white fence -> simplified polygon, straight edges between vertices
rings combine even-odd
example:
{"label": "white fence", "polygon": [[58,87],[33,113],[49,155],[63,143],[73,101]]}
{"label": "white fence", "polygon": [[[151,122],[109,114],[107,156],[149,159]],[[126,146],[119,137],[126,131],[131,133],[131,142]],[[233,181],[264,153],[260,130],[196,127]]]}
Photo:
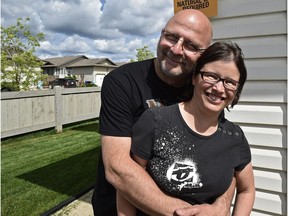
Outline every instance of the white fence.
{"label": "white fence", "polygon": [[101,88],[97,87],[63,89],[60,87],[56,87],[52,90],[43,90],[19,92],[1,92],[1,138],[3,138],[35,131],[55,127],[58,133],[62,131],[62,126],[65,124],[91,119],[99,117],[100,108],[101,104],[100,95]]}

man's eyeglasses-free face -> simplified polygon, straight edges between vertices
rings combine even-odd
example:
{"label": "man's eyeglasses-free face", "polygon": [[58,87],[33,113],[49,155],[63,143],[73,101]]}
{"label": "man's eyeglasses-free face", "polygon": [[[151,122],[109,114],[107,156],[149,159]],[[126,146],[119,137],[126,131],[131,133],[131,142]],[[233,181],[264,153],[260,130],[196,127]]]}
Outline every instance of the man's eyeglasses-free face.
{"label": "man's eyeglasses-free face", "polygon": [[179,36],[175,34],[171,33],[164,29],[163,29],[161,33],[162,37],[173,46],[178,43],[179,39],[182,43],[182,45],[183,49],[189,52],[199,53],[203,53],[205,50],[206,49],[202,49],[193,44],[191,41],[186,41]]}
{"label": "man's eyeglasses-free face", "polygon": [[200,71],[201,78],[202,78],[204,82],[211,84],[216,84],[221,81],[222,81],[224,87],[227,89],[235,91],[239,88],[240,85],[239,82],[236,81],[232,79],[228,78],[224,79],[219,77],[216,73],[203,71]]}

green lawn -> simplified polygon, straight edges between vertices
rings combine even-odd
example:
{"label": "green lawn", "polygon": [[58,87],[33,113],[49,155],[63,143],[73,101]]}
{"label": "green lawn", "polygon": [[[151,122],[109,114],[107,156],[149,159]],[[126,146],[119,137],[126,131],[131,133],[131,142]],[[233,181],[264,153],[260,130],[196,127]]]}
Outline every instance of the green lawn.
{"label": "green lawn", "polygon": [[100,149],[100,137],[98,133],[98,121],[93,120],[67,126],[63,128],[63,133],[56,134],[53,129],[15,137],[6,139],[1,141],[1,164],[2,168],[1,175],[1,215],[6,216],[27,216],[40,215],[71,197],[76,195],[95,183],[97,166]]}

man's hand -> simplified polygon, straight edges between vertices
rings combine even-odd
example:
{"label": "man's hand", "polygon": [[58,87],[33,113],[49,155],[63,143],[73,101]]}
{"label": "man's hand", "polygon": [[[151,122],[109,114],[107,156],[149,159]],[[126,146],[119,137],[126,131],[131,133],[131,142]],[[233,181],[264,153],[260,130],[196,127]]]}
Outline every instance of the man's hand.
{"label": "man's hand", "polygon": [[175,216],[230,216],[230,209],[235,189],[236,181],[234,177],[229,188],[222,196],[218,197],[214,203],[210,205],[211,204],[194,205],[190,207],[180,208],[175,210],[174,215]]}
{"label": "man's hand", "polygon": [[174,213],[173,212],[173,216],[192,216],[197,215],[200,211],[201,210],[197,207],[201,205],[195,205],[193,206],[180,209],[176,209]]}
{"label": "man's hand", "polygon": [[189,207],[184,208],[175,210],[174,215],[175,216],[221,216],[229,216],[230,214],[229,210],[225,209],[227,208],[219,209],[218,210],[217,206],[215,206],[207,204],[204,204],[200,205],[196,205]]}

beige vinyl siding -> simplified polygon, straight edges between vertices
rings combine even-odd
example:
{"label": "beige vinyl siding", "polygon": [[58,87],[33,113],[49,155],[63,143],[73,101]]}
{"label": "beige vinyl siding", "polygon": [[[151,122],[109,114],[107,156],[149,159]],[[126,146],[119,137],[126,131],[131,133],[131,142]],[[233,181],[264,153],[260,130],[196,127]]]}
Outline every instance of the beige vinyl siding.
{"label": "beige vinyl siding", "polygon": [[245,133],[251,147],[252,157],[252,161],[254,169],[256,186],[257,190],[255,203],[252,216],[287,215],[287,1],[285,0],[218,0],[218,16],[211,18],[214,30],[214,41],[229,40],[236,42],[240,45],[244,53],[246,65],[248,70],[248,78],[239,102],[231,112],[226,112],[226,117],[230,120],[240,125]]}

